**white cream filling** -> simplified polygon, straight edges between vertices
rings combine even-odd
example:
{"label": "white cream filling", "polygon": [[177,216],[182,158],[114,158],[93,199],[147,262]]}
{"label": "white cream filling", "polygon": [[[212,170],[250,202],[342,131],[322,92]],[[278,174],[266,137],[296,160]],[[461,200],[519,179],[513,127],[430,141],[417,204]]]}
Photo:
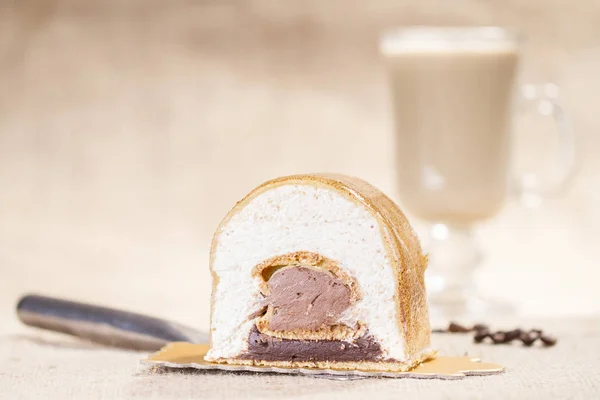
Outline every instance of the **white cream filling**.
{"label": "white cream filling", "polygon": [[206,359],[235,357],[247,350],[247,340],[254,321],[248,321],[248,317],[260,307],[259,281],[251,277],[251,269],[259,263],[274,256],[297,251],[308,251],[320,254],[338,262],[340,267],[357,279],[362,297],[345,316],[349,322],[353,319],[364,322],[375,339],[379,341],[385,357],[401,360],[405,360],[404,339],[399,327],[397,311],[397,280],[387,257],[381,232],[376,219],[366,207],[341,195],[332,189],[300,184],[277,186],[257,196],[231,218],[219,234],[212,267],[219,279],[214,298],[214,307],[212,317],[212,345]]}

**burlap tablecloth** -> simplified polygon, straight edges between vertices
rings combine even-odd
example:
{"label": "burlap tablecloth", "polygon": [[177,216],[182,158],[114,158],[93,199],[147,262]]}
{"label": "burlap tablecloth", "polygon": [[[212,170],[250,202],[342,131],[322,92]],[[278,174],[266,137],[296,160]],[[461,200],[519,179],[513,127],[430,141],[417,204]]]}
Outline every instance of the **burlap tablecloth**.
{"label": "burlap tablecloth", "polygon": [[[313,171],[338,172],[361,176],[397,199],[389,97],[376,47],[379,30],[402,24],[507,25],[521,28],[528,37],[522,76],[523,82],[556,82],[582,142],[578,158],[582,168],[569,193],[532,212],[512,202],[479,233],[486,258],[480,281],[486,294],[508,296],[527,315],[598,314],[600,186],[600,124],[597,113],[600,60],[600,8],[596,0],[576,2],[531,0],[487,1],[316,1],[296,2],[262,1],[116,0],[91,2],[61,0],[0,2],[0,252],[0,398],[64,399],[69,398],[358,398],[472,398],[501,399],[600,398],[600,320],[546,321],[539,325],[560,337],[558,346],[548,350],[472,345],[468,337],[435,336],[435,344],[447,355],[468,354],[507,366],[505,375],[450,381],[375,379],[339,382],[293,376],[169,373],[151,373],[138,362],[145,354],[96,347],[63,337],[20,328],[11,311],[18,296],[32,291],[149,313],[208,329],[210,277],[207,264],[209,243],[217,224],[231,206],[253,187],[274,176]],[[556,144],[549,137],[550,127],[517,121],[517,159],[541,168]]]}
{"label": "burlap tablecloth", "polygon": [[[434,335],[434,342],[444,355],[469,355],[504,365],[507,371],[500,375],[484,377],[470,377],[454,381],[403,379],[371,379],[352,381],[334,381],[305,377],[270,374],[255,374],[209,373],[182,371],[153,372],[149,367],[139,364],[146,354],[100,347],[75,340],[65,336],[22,328],[0,335],[0,398],[13,399],[64,399],[68,398],[109,399],[140,398],[174,399],[195,398],[260,399],[264,398],[363,399],[370,397],[397,399],[415,398],[424,399],[461,399],[482,398],[489,399],[595,399],[600,397],[600,319],[536,321],[536,325],[557,334],[560,342],[553,348],[525,348],[515,345],[508,346],[474,345],[469,335]],[[522,326],[529,326],[522,320]]]}

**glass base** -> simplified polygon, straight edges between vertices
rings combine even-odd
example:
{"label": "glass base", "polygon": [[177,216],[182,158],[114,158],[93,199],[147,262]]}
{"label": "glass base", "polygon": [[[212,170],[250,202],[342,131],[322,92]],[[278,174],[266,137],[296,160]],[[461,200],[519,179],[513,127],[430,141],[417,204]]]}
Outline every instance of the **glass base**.
{"label": "glass base", "polygon": [[439,223],[432,226],[429,232],[428,242],[425,247],[429,255],[429,264],[426,274],[426,285],[432,326],[436,328],[446,327],[452,321],[462,324],[485,323],[491,318],[516,313],[516,308],[510,303],[487,298],[478,292],[474,284],[473,275],[482,260],[482,256],[471,227],[467,226],[456,226]]}

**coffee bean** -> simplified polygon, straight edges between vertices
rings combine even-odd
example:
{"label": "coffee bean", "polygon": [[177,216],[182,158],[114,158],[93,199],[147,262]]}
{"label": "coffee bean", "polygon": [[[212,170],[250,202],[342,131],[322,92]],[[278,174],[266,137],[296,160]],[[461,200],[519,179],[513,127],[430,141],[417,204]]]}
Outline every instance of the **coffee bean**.
{"label": "coffee bean", "polygon": [[469,332],[472,330],[471,329],[454,322],[451,322],[448,327],[448,332],[453,333],[464,333]]}
{"label": "coffee bean", "polygon": [[484,324],[475,324],[473,327],[473,329],[474,331],[489,330],[489,329],[488,325]]}
{"label": "coffee bean", "polygon": [[533,329],[529,332],[531,332],[531,336],[536,340],[543,334],[543,331],[540,329]]}
{"label": "coffee bean", "polygon": [[555,337],[545,334],[541,334],[540,337],[540,339],[544,345],[548,347],[553,346],[556,344],[557,340]]}
{"label": "coffee bean", "polygon": [[477,331],[476,330],[474,337],[474,342],[476,343],[480,343],[484,341],[485,339],[489,337],[489,333],[488,329],[482,329]]}
{"label": "coffee bean", "polygon": [[507,332],[506,333],[506,339],[508,342],[512,342],[513,340],[517,340],[521,337],[522,331],[522,330],[518,328]]}
{"label": "coffee bean", "polygon": [[508,343],[506,332],[500,331],[496,332],[491,334],[492,341],[493,339],[494,344],[503,344]]}
{"label": "coffee bean", "polygon": [[522,332],[520,336],[520,340],[522,341],[525,346],[532,346],[535,342],[537,338],[533,337],[532,336],[531,332]]}

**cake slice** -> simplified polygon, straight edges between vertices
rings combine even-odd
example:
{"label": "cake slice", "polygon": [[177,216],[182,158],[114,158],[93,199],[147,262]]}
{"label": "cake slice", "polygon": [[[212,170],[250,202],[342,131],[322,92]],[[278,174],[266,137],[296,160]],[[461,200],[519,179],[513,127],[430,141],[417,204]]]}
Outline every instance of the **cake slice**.
{"label": "cake slice", "polygon": [[423,275],[427,264],[417,238],[403,213],[387,196],[364,181],[344,175],[291,175],[268,181],[251,192],[232,209],[219,226],[212,242],[210,265],[213,278],[210,350],[206,356],[207,361],[232,364],[349,369],[365,369],[377,371],[405,371],[434,354],[429,348],[430,330]]}

